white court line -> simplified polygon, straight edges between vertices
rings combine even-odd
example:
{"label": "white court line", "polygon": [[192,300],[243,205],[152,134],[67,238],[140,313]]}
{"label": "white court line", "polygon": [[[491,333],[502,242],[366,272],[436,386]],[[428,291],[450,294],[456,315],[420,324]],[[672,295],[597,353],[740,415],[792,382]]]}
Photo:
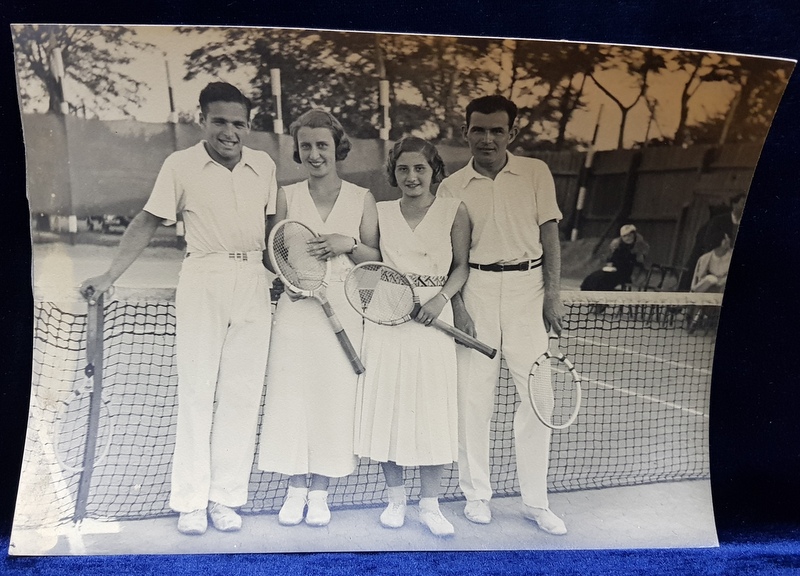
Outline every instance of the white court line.
{"label": "white court line", "polygon": [[[701,416],[708,419],[709,415],[704,412],[690,408],[649,395],[636,392],[627,388],[618,387],[603,381],[589,379],[583,380],[581,381],[587,381],[602,387],[615,390],[630,396],[634,396],[657,403],[694,415]],[[622,351],[629,355],[634,355],[657,361],[672,366],[689,369],[702,374],[708,375],[712,374],[710,370],[699,368],[686,364],[678,362],[666,360],[657,356],[642,353],[632,349],[614,346],[581,337],[576,337],[576,339],[596,346],[602,346],[617,351]]]}
{"label": "white court line", "polygon": [[648,359],[657,361],[667,365],[687,369],[706,375],[711,375],[711,371],[703,368],[698,368],[694,366],[680,362],[667,360],[658,356],[643,353],[639,351],[630,348],[614,346],[583,337],[576,336],[576,339],[589,344],[597,346],[604,346],[612,350],[623,352],[628,355],[633,355]]}

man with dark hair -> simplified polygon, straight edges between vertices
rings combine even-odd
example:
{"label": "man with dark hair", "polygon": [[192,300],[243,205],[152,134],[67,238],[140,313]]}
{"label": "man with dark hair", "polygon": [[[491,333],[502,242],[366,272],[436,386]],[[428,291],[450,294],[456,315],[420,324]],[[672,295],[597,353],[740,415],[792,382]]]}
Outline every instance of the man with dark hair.
{"label": "man with dark hair", "polygon": [[226,83],[210,83],[200,94],[202,142],[172,154],[165,160],[146,205],[129,225],[107,272],[84,282],[80,289],[85,296],[106,292],[143,251],[161,224],[173,225],[181,214],[186,228],[187,249],[176,293],[176,336],[178,383],[177,431],[172,469],[170,506],[179,513],[178,530],[185,534],[204,534],[209,517],[217,530],[234,531],[241,528],[241,518],[234,509],[246,503],[250,471],[254,459],[257,422],[264,380],[271,323],[268,276],[262,264],[266,216],[275,212],[276,166],[268,154],[242,146],[249,129],[250,101],[235,87]]}
{"label": "man with dark hair", "polygon": [[[470,276],[460,294],[452,299],[456,326],[502,352],[521,399],[514,420],[517,466],[525,516],[549,534],[566,534],[566,526],[549,508],[546,484],[551,431],[536,418],[528,398],[527,379],[531,365],[548,347],[548,328],[560,335],[564,308],[560,298],[560,247],[558,225],[561,215],[556,200],[554,180],[546,164],[538,159],[518,157],[506,152],[517,133],[514,125],[517,109],[513,102],[501,96],[487,96],[472,101],[467,108],[467,123],[461,128],[473,154],[469,164],[441,182],[437,196],[461,198],[467,208],[473,226],[469,260]],[[458,347],[459,484],[466,497],[465,516],[474,523],[491,522],[490,447],[490,427],[500,369],[500,355],[490,359],[465,347]]]}

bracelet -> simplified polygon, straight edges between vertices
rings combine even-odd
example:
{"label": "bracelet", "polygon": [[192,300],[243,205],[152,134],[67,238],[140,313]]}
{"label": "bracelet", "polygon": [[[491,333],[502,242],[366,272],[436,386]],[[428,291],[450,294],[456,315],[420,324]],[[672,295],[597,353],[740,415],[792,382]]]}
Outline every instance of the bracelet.
{"label": "bracelet", "polygon": [[444,298],[446,303],[451,299],[447,296],[447,294],[442,291],[438,294],[440,295]]}
{"label": "bracelet", "polygon": [[358,241],[355,237],[351,238],[353,239],[354,243],[352,247],[347,253],[348,254],[353,254],[353,253],[356,249],[358,245]]}

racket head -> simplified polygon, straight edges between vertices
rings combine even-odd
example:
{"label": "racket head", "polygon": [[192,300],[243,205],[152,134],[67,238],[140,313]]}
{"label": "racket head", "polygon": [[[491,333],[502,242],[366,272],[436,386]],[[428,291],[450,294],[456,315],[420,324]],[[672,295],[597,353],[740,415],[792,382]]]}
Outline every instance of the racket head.
{"label": "racket head", "polygon": [[316,233],[303,223],[293,220],[282,220],[271,230],[268,240],[268,254],[274,270],[286,286],[304,296],[309,297],[326,284],[329,267],[328,260],[320,260],[308,253],[307,242],[317,237]]}
{"label": "racket head", "polygon": [[565,429],[574,422],[580,409],[582,395],[581,378],[573,364],[563,353],[547,351],[536,359],[532,365],[528,379],[528,394],[531,405],[537,417],[546,426],[555,430]]}
{"label": "racket head", "polygon": [[352,268],[345,279],[344,288],[349,303],[363,317],[375,323],[385,325],[397,325],[411,320],[415,312],[419,307],[419,301],[412,284],[406,275],[383,263],[370,261],[361,263]]}
{"label": "racket head", "polygon": [[[91,398],[90,388],[86,388],[74,390],[67,399],[59,402],[60,405],[53,423],[53,440],[55,459],[64,473],[75,474],[83,471],[86,448]],[[109,454],[114,434],[114,422],[107,402],[103,400],[100,406],[100,415],[97,433],[94,467],[101,465]]]}

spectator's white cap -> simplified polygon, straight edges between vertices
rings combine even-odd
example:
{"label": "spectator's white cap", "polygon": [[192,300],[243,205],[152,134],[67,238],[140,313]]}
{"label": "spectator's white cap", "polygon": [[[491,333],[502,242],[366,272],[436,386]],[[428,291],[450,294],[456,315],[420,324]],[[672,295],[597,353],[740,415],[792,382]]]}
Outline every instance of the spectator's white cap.
{"label": "spectator's white cap", "polygon": [[636,232],[636,227],[632,224],[626,224],[621,227],[620,232],[620,236],[624,236],[631,233]]}

